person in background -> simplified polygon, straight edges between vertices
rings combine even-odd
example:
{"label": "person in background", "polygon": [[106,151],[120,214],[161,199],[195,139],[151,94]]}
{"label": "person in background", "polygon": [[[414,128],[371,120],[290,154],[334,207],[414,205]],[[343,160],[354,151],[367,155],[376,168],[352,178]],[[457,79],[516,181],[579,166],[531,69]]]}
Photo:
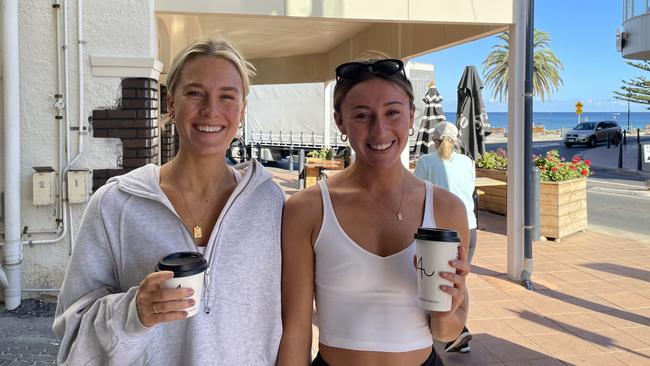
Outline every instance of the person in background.
{"label": "person in background", "polygon": [[[95,193],[87,206],[60,293],[53,328],[54,333],[61,341],[57,363],[76,365],[275,365],[282,330],[281,317],[281,257],[280,234],[284,195],[267,171],[255,160],[234,169],[225,164],[225,153],[244,116],[252,67],[230,42],[209,40],[192,44],[176,56],[168,75],[168,111],[180,137],[180,149],[174,159],[161,167],[151,164],[110,180]],[[187,309],[195,304],[190,298],[192,288],[164,289],[160,284],[174,275],[171,271],[153,271],[161,257],[179,251],[203,252],[209,266],[204,281],[204,292],[197,315],[187,319]]]}
{"label": "person in background", "polygon": [[[464,203],[467,215],[467,220],[469,227],[469,247],[468,262],[470,266],[475,251],[477,235],[476,231],[477,223],[474,211],[474,202],[473,195],[475,187],[475,170],[474,163],[468,156],[458,153],[459,143],[457,138],[458,130],[455,125],[446,121],[442,121],[436,125],[432,135],[436,149],[433,153],[422,155],[418,160],[414,173],[418,177],[443,188],[453,193]],[[465,326],[459,337],[445,345],[446,352],[458,352],[465,353],[470,351],[469,343],[472,337],[468,329]]]}
{"label": "person in background", "polygon": [[[464,205],[456,195],[417,178],[403,165],[400,158],[413,128],[415,110],[411,83],[406,77],[402,61],[371,54],[357,62],[344,63],[336,68],[336,84],[334,92],[334,115],[338,128],[355,152],[354,162],[342,172],[292,196],[285,206],[282,232],[283,254],[282,296],[283,310],[283,333],[278,361],[279,366],[307,364],[311,358],[312,308],[314,294],[319,330],[319,353],[311,365],[353,366],[358,365],[440,365],[441,361],[432,346],[434,339],[447,341],[455,339],[465,324],[468,308],[465,279],[470,269],[466,262],[468,230]],[[452,295],[452,309],[448,312],[429,312],[418,307],[414,233],[422,226],[454,229],[462,238],[458,259],[450,262],[457,272],[440,274],[453,282],[454,286],[441,286],[442,290]]]}

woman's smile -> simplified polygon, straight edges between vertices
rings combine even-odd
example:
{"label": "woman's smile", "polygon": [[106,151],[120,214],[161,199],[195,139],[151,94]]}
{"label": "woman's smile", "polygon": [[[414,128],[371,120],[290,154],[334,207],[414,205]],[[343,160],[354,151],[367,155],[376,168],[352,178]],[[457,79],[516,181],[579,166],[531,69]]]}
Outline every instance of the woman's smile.
{"label": "woman's smile", "polygon": [[395,143],[396,141],[394,140],[387,143],[379,144],[367,144],[368,147],[373,150],[379,152],[384,152],[391,148]]}
{"label": "woman's smile", "polygon": [[194,129],[200,132],[213,134],[214,133],[218,133],[224,130],[226,126],[218,125],[194,124],[196,125],[193,125]]}

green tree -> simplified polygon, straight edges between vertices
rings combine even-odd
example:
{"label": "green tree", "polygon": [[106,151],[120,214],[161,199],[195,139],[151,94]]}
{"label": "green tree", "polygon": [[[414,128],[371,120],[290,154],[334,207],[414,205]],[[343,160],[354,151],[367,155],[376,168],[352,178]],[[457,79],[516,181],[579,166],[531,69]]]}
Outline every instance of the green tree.
{"label": "green tree", "polygon": [[[533,84],[534,92],[543,102],[553,92],[558,90],[563,81],[558,72],[563,69],[562,63],[550,48],[550,43],[551,39],[548,33],[535,28],[533,43]],[[503,101],[507,98],[508,80],[509,36],[509,32],[503,32],[497,36],[502,42],[493,46],[492,49],[483,62],[483,72],[487,86],[492,87],[492,97]]]}
{"label": "green tree", "polygon": [[[622,80],[623,84],[618,91],[614,91],[614,98],[620,100],[634,103],[650,105],[650,80],[647,79],[643,76],[639,76],[629,80]],[[632,66],[648,72],[650,72],[650,61],[644,61],[636,63],[635,62],[627,61],[628,64]],[[647,109],[650,109],[649,105]]]}

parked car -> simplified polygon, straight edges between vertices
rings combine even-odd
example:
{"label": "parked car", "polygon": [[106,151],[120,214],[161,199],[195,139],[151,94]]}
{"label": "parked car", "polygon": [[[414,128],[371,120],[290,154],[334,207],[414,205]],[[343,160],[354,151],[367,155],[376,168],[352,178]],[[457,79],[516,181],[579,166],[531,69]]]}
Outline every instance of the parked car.
{"label": "parked car", "polygon": [[617,144],[621,141],[622,135],[621,127],[615,121],[601,121],[597,122],[586,122],[580,123],[564,135],[564,143],[566,147],[570,147],[576,144],[586,144],[590,147],[594,147],[601,142],[607,142],[608,138],[612,144]]}

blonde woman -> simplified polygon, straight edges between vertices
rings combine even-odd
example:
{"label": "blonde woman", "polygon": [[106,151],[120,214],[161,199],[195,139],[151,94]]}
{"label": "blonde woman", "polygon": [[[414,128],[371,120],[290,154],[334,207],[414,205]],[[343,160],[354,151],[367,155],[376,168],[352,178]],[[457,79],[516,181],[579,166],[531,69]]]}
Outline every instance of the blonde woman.
{"label": "blonde woman", "polygon": [[[53,330],[61,342],[58,360],[60,364],[85,365],[275,365],[281,333],[280,283],[281,269],[280,234],[284,195],[267,171],[255,160],[235,169],[225,165],[225,152],[243,119],[252,68],[233,45],[225,41],[206,41],[192,44],[175,58],[168,75],[168,110],[179,134],[180,150],[173,160],[160,167],[151,164],[110,180],[94,194],[87,207],[60,294]],[[187,309],[196,304],[186,298],[193,293],[189,288],[163,289],[160,284],[174,275],[170,271],[152,272],[162,256],[179,251],[203,252],[209,266],[205,276],[203,298],[197,304],[200,310],[197,315],[187,319]]]}
{"label": "blonde woman", "polygon": [[[468,263],[471,264],[476,245],[476,232],[477,224],[474,212],[474,203],[473,196],[475,185],[475,169],[473,161],[467,156],[457,152],[459,145],[457,127],[453,124],[443,120],[435,128],[432,135],[435,144],[436,150],[419,158],[414,174],[422,179],[444,188],[456,195],[465,205],[470,232],[469,239],[469,246]],[[465,353],[470,351],[469,341],[471,340],[471,335],[465,327],[460,336],[455,340],[448,343],[445,347],[446,352],[457,352]]]}

